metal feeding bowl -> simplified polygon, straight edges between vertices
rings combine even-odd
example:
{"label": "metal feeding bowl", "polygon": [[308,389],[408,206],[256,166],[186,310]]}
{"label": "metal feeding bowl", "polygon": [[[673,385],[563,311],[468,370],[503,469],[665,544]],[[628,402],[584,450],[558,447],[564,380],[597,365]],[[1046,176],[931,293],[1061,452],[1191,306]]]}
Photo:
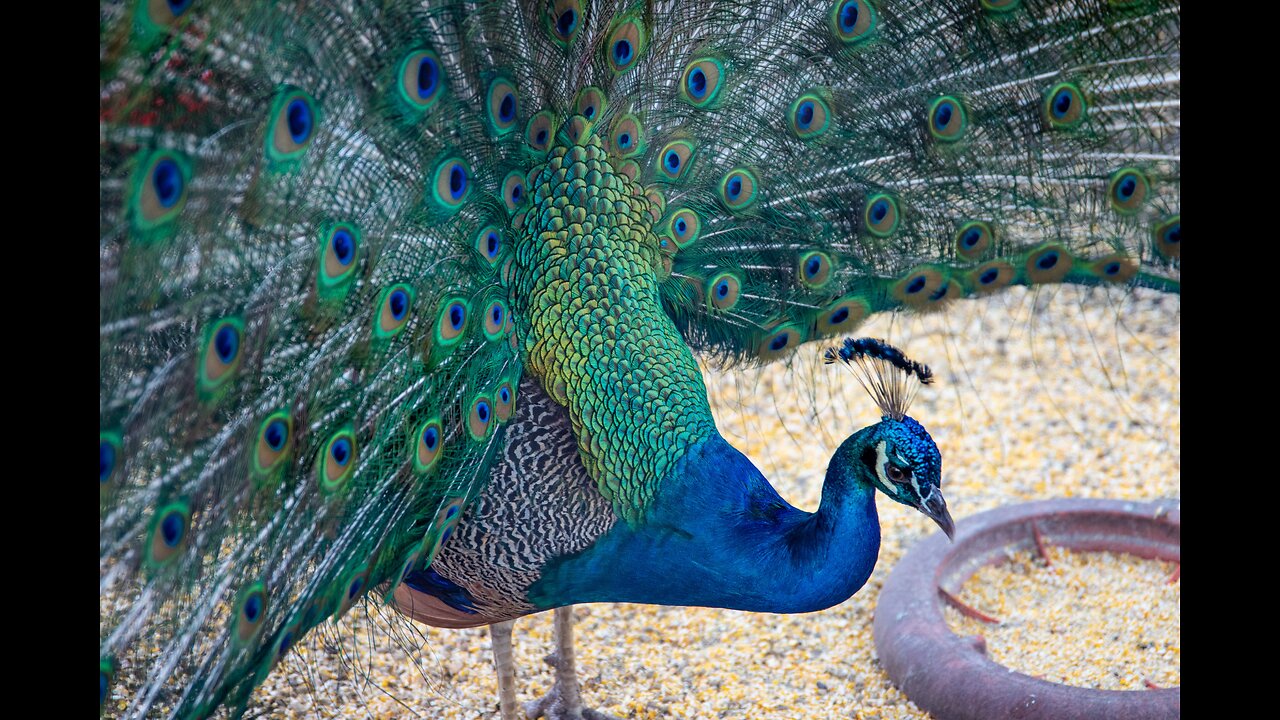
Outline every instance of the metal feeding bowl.
{"label": "metal feeding bowl", "polygon": [[954,545],[940,531],[916,545],[893,569],[879,597],[873,625],[875,643],[881,662],[892,680],[915,704],[941,720],[1052,720],[1113,718],[1131,720],[1180,717],[1180,687],[1131,691],[1097,690],[1049,682],[1001,666],[987,656],[985,643],[980,636],[961,637],[950,631],[942,610],[948,602],[967,615],[989,622],[994,621],[956,599],[963,584],[981,567],[1002,562],[1010,552],[1022,550],[1044,553],[1044,541],[1075,551],[1116,551],[1150,559],[1180,562],[1180,503],[1175,500],[1148,502],[1073,499],[1032,502],[999,508],[959,521]]}

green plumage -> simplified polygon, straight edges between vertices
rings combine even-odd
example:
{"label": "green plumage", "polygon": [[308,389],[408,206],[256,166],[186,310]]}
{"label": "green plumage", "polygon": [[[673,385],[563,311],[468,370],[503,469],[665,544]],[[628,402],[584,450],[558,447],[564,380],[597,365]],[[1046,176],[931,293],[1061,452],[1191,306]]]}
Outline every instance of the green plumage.
{"label": "green plumage", "polygon": [[847,334],[872,312],[931,309],[1014,284],[1066,282],[1141,285],[1177,292],[1180,260],[1179,15],[1174,3],[949,0],[935,3],[443,2],[136,2],[100,5],[100,500],[101,667],[105,699],[127,665],[130,693],[120,716],[200,715],[222,703],[237,709],[295,641],[373,591],[387,598],[406,574],[427,567],[490,475],[527,373],[568,409],[582,462],[620,518],[638,524],[662,497],[662,479],[690,445],[715,432],[695,352],[735,361],[772,361],[811,339]]}

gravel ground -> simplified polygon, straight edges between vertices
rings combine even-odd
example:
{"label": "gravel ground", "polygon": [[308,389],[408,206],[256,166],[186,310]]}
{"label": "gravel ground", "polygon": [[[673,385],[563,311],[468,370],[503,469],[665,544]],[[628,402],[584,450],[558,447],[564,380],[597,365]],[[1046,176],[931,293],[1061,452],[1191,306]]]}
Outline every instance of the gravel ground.
{"label": "gravel ground", "polygon": [[[928,428],[944,454],[944,491],[956,520],[1002,504],[1053,497],[1174,498],[1180,497],[1180,301],[1142,293],[1120,294],[1063,287],[1013,292],[983,303],[960,302],[945,315],[878,318],[860,329],[857,335],[883,337],[934,369],[939,382],[921,393],[910,413]],[[878,664],[870,626],[879,590],[892,567],[912,544],[936,530],[927,517],[880,497],[883,542],[877,567],[868,584],[849,601],[825,611],[792,617],[708,609],[599,604],[579,607],[578,663],[587,705],[627,718],[928,718],[893,686]],[[326,629],[281,666],[256,695],[251,715],[309,718],[492,718],[498,716],[487,629],[445,630],[395,623],[388,635],[382,609],[371,606]],[[874,405],[849,374],[820,362],[821,347],[810,345],[789,364],[730,374],[707,370],[713,405],[722,433],[756,462],[785,497],[803,509],[816,509],[827,459],[847,433],[878,420]],[[529,701],[550,687],[553,675],[541,659],[552,649],[551,612],[518,621],[514,630],[520,700]],[[1123,621],[1172,640],[1167,664],[1148,672],[1162,684],[1175,684],[1179,675],[1178,584],[1173,587],[1169,612],[1132,614]],[[1082,678],[1091,667],[1106,668],[1127,650],[1123,641],[1064,659]]]}

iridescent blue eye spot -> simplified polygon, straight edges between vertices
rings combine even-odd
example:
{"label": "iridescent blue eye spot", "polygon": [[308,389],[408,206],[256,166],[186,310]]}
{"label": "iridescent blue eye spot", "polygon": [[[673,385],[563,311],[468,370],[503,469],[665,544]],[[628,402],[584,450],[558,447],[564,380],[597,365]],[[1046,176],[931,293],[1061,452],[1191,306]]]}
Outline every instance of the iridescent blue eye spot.
{"label": "iridescent blue eye spot", "polygon": [[170,547],[176,547],[182,539],[185,527],[185,522],[181,513],[177,512],[171,512],[162,519],[160,529],[163,542]]}
{"label": "iridescent blue eye spot", "polygon": [[523,186],[518,184],[512,187],[511,196],[513,203],[519,204],[521,200],[523,192]]}
{"label": "iridescent blue eye spot", "polygon": [[350,232],[342,228],[335,233],[331,242],[335,257],[341,265],[346,266],[350,264],[354,256],[354,240]]}
{"label": "iridescent blue eye spot", "polygon": [[727,280],[721,280],[716,286],[715,291],[717,296],[722,299],[728,296],[729,292],[729,284]]}
{"label": "iridescent blue eye spot", "polygon": [[435,92],[438,85],[439,77],[439,68],[435,60],[429,57],[425,57],[420,60],[417,75],[417,92],[420,98],[426,99],[432,96]]}
{"label": "iridescent blue eye spot", "polygon": [[491,317],[494,325],[501,325],[503,320],[503,314],[501,305],[495,304],[491,311]]}
{"label": "iridescent blue eye spot", "polygon": [[307,102],[299,98],[291,101],[287,109],[287,124],[291,138],[295,144],[303,144],[310,137],[312,129],[312,112]]}
{"label": "iridescent blue eye spot", "polygon": [[788,345],[789,339],[789,334],[783,333],[774,338],[770,343],[769,346],[771,350],[776,351],[783,349]]}
{"label": "iridescent blue eye spot", "polygon": [[452,199],[457,200],[461,198],[465,191],[467,183],[466,171],[460,165],[455,164],[450,170],[449,187]]}
{"label": "iridescent blue eye spot", "polygon": [[446,520],[451,519],[457,515],[459,508],[455,505],[448,508],[446,512]]}
{"label": "iridescent blue eye spot", "polygon": [[499,107],[499,118],[501,122],[505,124],[513,121],[515,116],[515,98],[513,93],[508,93],[502,97]]}
{"label": "iridescent blue eye spot", "polygon": [[434,451],[439,440],[438,431],[434,426],[426,428],[422,435],[422,440],[425,447],[428,451]]}
{"label": "iridescent blue eye spot", "polygon": [[177,163],[167,158],[158,162],[153,170],[152,183],[157,199],[163,208],[171,208],[181,196],[183,188],[183,179]]}
{"label": "iridescent blue eye spot", "polygon": [[256,622],[262,610],[262,600],[260,594],[254,593],[246,600],[243,611],[244,618],[250,622]]}
{"label": "iridescent blue eye spot", "polygon": [[953,108],[949,102],[939,104],[935,113],[934,122],[935,128],[940,131],[945,130],[947,126],[950,122],[954,112]]}
{"label": "iridescent blue eye spot", "polygon": [[1116,195],[1117,199],[1123,202],[1129,200],[1134,194],[1137,189],[1137,180],[1130,175],[1123,178],[1116,186]]}
{"label": "iridescent blue eye spot", "polygon": [[358,577],[352,581],[348,589],[347,596],[349,600],[354,600],[358,595],[363,586],[363,578]]}
{"label": "iridescent blue eye spot", "polygon": [[228,324],[221,327],[217,332],[214,340],[215,350],[220,361],[224,364],[230,364],[235,358],[238,352],[239,338],[239,334],[234,326]]}
{"label": "iridescent blue eye spot", "polygon": [[872,207],[871,216],[873,222],[880,223],[887,215],[889,211],[889,205],[887,201],[882,199],[875,202]]}
{"label": "iridescent blue eye spot", "polygon": [[292,644],[294,636],[292,632],[287,631],[281,636],[280,645],[280,653],[282,654],[288,651]]}
{"label": "iridescent blue eye spot", "polygon": [[1165,231],[1164,238],[1166,242],[1175,244],[1180,242],[1180,222],[1174,224]]}
{"label": "iridescent blue eye spot", "polygon": [[832,324],[839,324],[844,322],[849,316],[849,312],[848,308],[842,307],[831,315],[829,322]]}
{"label": "iridescent blue eye spot", "polygon": [[979,276],[979,282],[985,285],[993,283],[998,278],[999,274],[998,270],[995,268],[989,268]]}
{"label": "iridescent blue eye spot", "polygon": [[194,0],[168,0],[167,4],[170,11],[175,17],[180,15],[186,11],[191,5]]}
{"label": "iridescent blue eye spot", "polygon": [[930,294],[929,299],[933,301],[939,300],[945,297],[948,289],[949,283],[943,282],[937,290]]}
{"label": "iridescent blue eye spot", "polygon": [[441,540],[441,544],[446,543],[453,531],[453,526],[445,529],[442,535]]}
{"label": "iridescent blue eye spot", "polygon": [[556,23],[557,32],[562,37],[567,37],[571,35],[577,23],[576,12],[572,9],[568,9],[557,18]]}
{"label": "iridescent blue eye spot", "polygon": [[619,135],[618,140],[619,147],[624,150],[630,149],[631,145],[631,137],[629,133],[623,133]]}
{"label": "iridescent blue eye spot", "polygon": [[264,432],[264,438],[268,446],[272,451],[278,451],[282,449],[287,438],[287,425],[282,419],[277,419],[270,422]]}
{"label": "iridescent blue eye spot", "polygon": [[1057,265],[1059,258],[1059,254],[1056,252],[1047,252],[1036,261],[1036,266],[1042,270],[1048,270]]}
{"label": "iridescent blue eye spot", "polygon": [[815,255],[806,262],[805,271],[807,276],[812,277],[818,274],[822,266],[821,258]]}
{"label": "iridescent blue eye spot", "polygon": [[906,294],[914,294],[920,292],[925,288],[927,280],[925,276],[921,275],[912,279],[908,284],[906,288]]}
{"label": "iridescent blue eye spot", "polygon": [[482,401],[477,404],[476,410],[477,418],[483,423],[487,423],[490,416],[490,411],[488,403],[484,401]]}
{"label": "iridescent blue eye spot", "polygon": [[695,98],[702,98],[705,94],[707,87],[707,79],[705,73],[699,68],[695,68],[689,75],[687,85],[690,92]]}
{"label": "iridescent blue eye spot", "polygon": [[333,460],[340,466],[345,466],[351,457],[351,442],[345,437],[339,439],[332,444],[330,454]]}
{"label": "iridescent blue eye spot", "polygon": [[1103,273],[1111,276],[1118,274],[1122,268],[1119,262],[1111,262],[1104,266]]}
{"label": "iridescent blue eye spot", "polygon": [[796,112],[796,122],[798,127],[803,130],[808,130],[813,122],[814,116],[814,102],[807,100],[799,105]]}
{"label": "iridescent blue eye spot", "polygon": [[405,290],[397,289],[389,295],[388,302],[392,317],[397,321],[402,320],[407,312],[409,298]]}
{"label": "iridescent blue eye spot", "polygon": [[976,227],[972,227],[965,232],[962,236],[961,241],[965,247],[972,248],[978,244],[982,237],[982,231]]}
{"label": "iridescent blue eye spot", "polygon": [[491,260],[497,256],[500,245],[498,235],[494,232],[489,232],[486,237],[486,254]]}
{"label": "iridescent blue eye spot", "polygon": [[679,155],[673,150],[668,150],[663,160],[664,164],[669,171],[673,173],[679,170],[681,161]]}
{"label": "iridescent blue eye spot", "polygon": [[116,459],[116,452],[114,446],[108,442],[100,442],[100,482],[105,482],[109,479],[114,467]]}
{"label": "iridescent blue eye spot", "polygon": [[1063,88],[1055,95],[1052,101],[1052,112],[1055,118],[1059,119],[1063,119],[1070,110],[1073,102],[1071,90]]}
{"label": "iridescent blue eye spot", "polygon": [[736,176],[731,178],[727,184],[727,194],[730,200],[736,200],[740,196],[742,189],[742,181],[740,177]]}
{"label": "iridescent blue eye spot", "polygon": [[583,115],[588,119],[593,119],[595,112],[595,106],[588,106],[584,108]]}
{"label": "iridescent blue eye spot", "polygon": [[855,0],[850,0],[841,7],[839,17],[839,25],[842,32],[848,33],[852,31],[857,23],[859,15],[859,11],[858,6]]}
{"label": "iridescent blue eye spot", "polygon": [[503,387],[500,391],[499,395],[500,399],[504,404],[509,403],[511,398],[511,394],[509,388]]}
{"label": "iridescent blue eye spot", "polygon": [[536,145],[545,145],[547,141],[548,135],[547,130],[539,130],[536,135]]}
{"label": "iridescent blue eye spot", "polygon": [[625,39],[620,39],[614,45],[612,51],[614,60],[617,65],[625,65],[630,61],[633,52],[631,43]]}
{"label": "iridescent blue eye spot", "polygon": [[459,303],[454,303],[449,310],[449,321],[453,330],[461,330],[465,319],[465,308]]}

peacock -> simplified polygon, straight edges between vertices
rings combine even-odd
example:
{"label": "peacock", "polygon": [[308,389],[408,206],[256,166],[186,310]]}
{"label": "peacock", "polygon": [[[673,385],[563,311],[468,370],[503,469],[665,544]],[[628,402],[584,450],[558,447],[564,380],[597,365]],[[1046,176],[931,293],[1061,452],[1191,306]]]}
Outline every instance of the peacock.
{"label": "peacock", "polygon": [[[586,602],[634,602],[787,613],[816,611],[846,600],[868,580],[879,550],[877,490],[954,532],[936,443],[907,409],[932,372],[887,340],[852,337],[873,313],[938,311],[1009,287],[1069,283],[1179,292],[1179,5],[1152,0],[416,0],[103,0],[100,16],[100,709],[114,716],[196,718],[244,712],[253,690],[308,632],[369,600],[432,626],[492,627],[503,718],[515,718],[510,621],[555,608],[557,686],[529,712],[556,717],[602,717],[582,706],[574,671],[570,606]],[[805,342],[827,343],[827,361],[851,369],[882,412],[881,422],[852,432],[830,460],[817,512],[797,510],[716,429],[698,359],[730,366],[785,360]]]}

